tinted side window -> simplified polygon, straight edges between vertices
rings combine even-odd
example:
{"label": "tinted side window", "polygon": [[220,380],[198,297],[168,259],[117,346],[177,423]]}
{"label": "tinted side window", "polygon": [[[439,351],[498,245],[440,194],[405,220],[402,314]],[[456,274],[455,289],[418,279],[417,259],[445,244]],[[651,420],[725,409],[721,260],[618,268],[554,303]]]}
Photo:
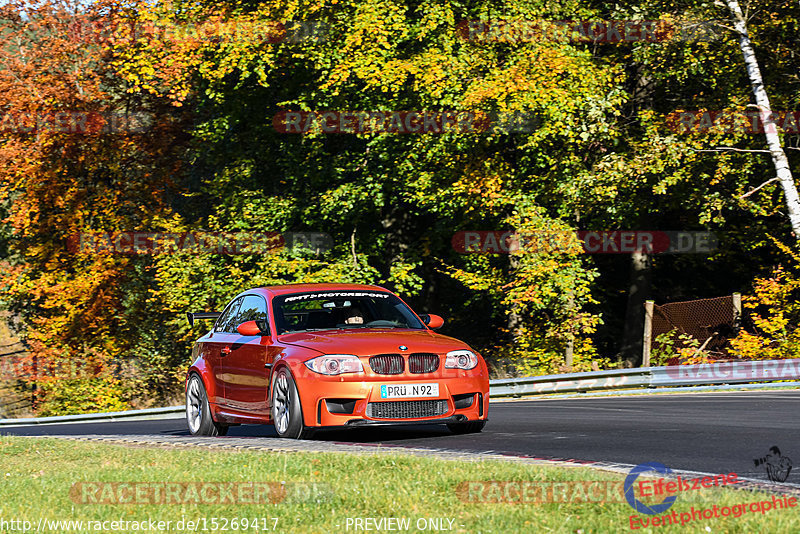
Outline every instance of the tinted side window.
{"label": "tinted side window", "polygon": [[246,295],[239,310],[238,317],[235,322],[236,323],[234,328],[245,322],[254,320],[267,322],[267,308],[265,299],[257,295]]}
{"label": "tinted side window", "polygon": [[243,299],[242,296],[231,303],[219,318],[214,329],[217,332],[235,332],[235,327],[239,325],[232,324],[235,322],[241,304]]}

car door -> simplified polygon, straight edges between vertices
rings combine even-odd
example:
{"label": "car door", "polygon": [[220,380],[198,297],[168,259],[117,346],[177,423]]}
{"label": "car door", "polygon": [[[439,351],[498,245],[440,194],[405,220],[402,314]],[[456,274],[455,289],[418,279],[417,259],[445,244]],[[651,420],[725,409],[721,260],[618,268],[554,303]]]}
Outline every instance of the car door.
{"label": "car door", "polygon": [[206,348],[212,367],[212,374],[216,396],[208,401],[221,406],[228,406],[226,395],[226,382],[224,360],[229,356],[232,335],[228,330],[236,328],[230,326],[235,322],[243,297],[239,297],[231,301],[214,324],[206,342]]}
{"label": "car door", "polygon": [[[242,414],[264,416],[267,412],[267,386],[270,369],[266,365],[271,363],[272,358],[268,358],[271,338],[268,332],[267,302],[261,295],[251,294],[244,296],[237,315],[232,324],[229,351],[221,360],[225,382],[225,394],[227,405],[232,409]],[[256,320],[264,330],[264,335],[243,336],[236,331],[236,327],[245,322]]]}

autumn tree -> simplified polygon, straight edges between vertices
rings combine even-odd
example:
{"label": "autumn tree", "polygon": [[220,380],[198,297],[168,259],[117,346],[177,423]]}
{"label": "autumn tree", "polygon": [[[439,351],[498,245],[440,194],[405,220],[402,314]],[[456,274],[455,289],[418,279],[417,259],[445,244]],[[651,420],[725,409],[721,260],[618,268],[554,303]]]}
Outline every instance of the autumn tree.
{"label": "autumn tree", "polygon": [[[26,379],[37,387],[42,411],[117,409],[126,405],[127,390],[141,373],[129,373],[139,358],[131,349],[141,334],[135,296],[148,286],[147,261],[106,252],[78,255],[67,246],[83,232],[108,232],[145,228],[170,212],[165,198],[175,186],[175,119],[159,101],[127,94],[124,82],[115,77],[105,42],[97,36],[105,21],[101,14],[78,3],[37,3],[17,2],[3,7],[0,82],[4,119],[0,143],[0,170],[3,176],[0,191],[10,235],[2,276],[2,295],[8,307],[24,319],[31,361]],[[122,376],[131,376],[132,381],[121,382]]]}

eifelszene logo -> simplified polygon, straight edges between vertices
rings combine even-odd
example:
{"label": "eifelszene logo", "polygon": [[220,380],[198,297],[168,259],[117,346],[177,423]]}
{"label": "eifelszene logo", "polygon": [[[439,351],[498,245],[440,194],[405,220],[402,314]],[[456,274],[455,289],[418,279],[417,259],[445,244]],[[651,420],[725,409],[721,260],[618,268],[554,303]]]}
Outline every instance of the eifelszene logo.
{"label": "eifelszene logo", "polygon": [[660,463],[654,462],[640,464],[633,468],[626,478],[623,486],[623,490],[627,501],[637,512],[653,515],[662,513],[670,508],[677,499],[676,495],[666,497],[661,503],[655,504],[646,504],[636,498],[634,491],[635,484],[639,476],[644,473],[651,472],[655,472],[664,475],[669,475],[672,473],[671,469]]}

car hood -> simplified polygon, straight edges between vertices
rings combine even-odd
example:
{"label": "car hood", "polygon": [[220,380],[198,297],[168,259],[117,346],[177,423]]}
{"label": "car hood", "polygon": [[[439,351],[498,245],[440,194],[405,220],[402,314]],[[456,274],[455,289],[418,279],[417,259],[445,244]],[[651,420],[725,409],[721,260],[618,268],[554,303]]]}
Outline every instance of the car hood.
{"label": "car hood", "polygon": [[[468,345],[454,338],[433,333],[426,330],[402,330],[398,331],[372,329],[361,331],[345,330],[317,332],[304,332],[280,336],[280,342],[303,347],[315,350],[325,354],[353,354],[359,356],[365,356],[390,353],[411,353],[418,352],[445,353],[452,350],[461,349],[469,349]],[[398,348],[402,345],[406,346],[408,351],[402,351]]]}

